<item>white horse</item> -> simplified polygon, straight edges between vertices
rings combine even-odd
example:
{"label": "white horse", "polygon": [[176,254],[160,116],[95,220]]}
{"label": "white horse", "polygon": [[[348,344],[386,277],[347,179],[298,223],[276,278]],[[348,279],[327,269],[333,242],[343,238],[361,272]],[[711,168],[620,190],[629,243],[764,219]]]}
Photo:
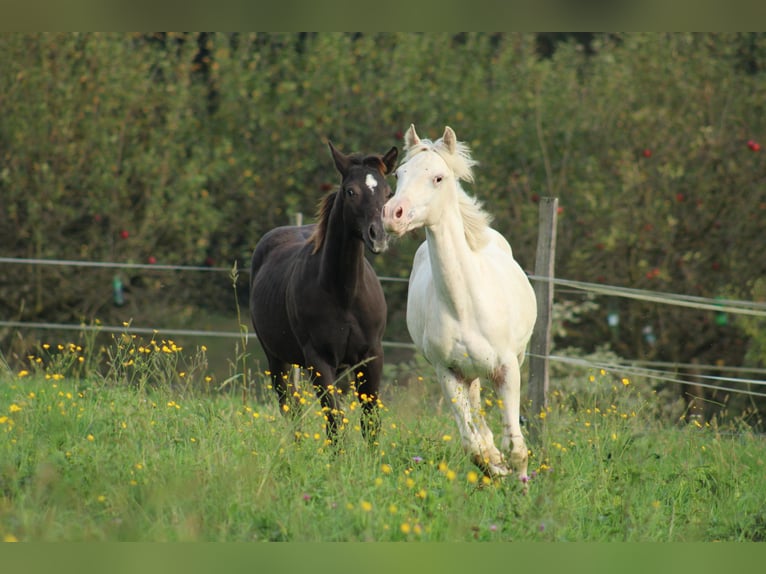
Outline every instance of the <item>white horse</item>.
{"label": "white horse", "polygon": [[[491,216],[461,188],[460,180],[473,181],[472,166],[478,163],[471,159],[469,149],[463,142],[458,142],[454,131],[447,126],[442,137],[435,141],[420,139],[412,124],[404,136],[406,156],[396,171],[397,182],[395,195],[383,207],[383,224],[388,231],[398,236],[416,228],[425,227],[426,239],[416,252],[410,277],[406,318],[409,332],[415,344],[434,367],[444,395],[450,404],[460,432],[463,447],[488,476],[506,475],[511,472],[502,453],[510,451],[510,464],[523,481],[527,477],[528,453],[520,425],[520,369],[537,315],[536,299],[528,278],[513,257],[511,247],[501,234],[490,227]],[[493,435],[483,416],[480,377],[486,377],[494,384],[502,410],[503,425],[502,452],[495,446]]]}

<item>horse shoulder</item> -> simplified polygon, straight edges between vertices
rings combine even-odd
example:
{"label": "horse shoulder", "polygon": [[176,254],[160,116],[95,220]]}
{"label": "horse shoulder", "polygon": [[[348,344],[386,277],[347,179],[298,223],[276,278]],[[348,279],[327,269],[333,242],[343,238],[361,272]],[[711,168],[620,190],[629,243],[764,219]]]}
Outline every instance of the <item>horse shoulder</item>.
{"label": "horse shoulder", "polygon": [[427,312],[427,306],[429,299],[429,290],[433,289],[431,277],[430,258],[425,240],[416,251],[410,273],[408,289],[406,321],[410,335],[414,343],[422,349],[422,340],[425,329],[425,323]]}
{"label": "horse shoulder", "polygon": [[364,264],[364,270],[362,282],[359,286],[354,307],[354,313],[358,322],[373,327],[381,327],[381,330],[385,328],[387,313],[387,304],[380,280],[370,262],[365,259]]}

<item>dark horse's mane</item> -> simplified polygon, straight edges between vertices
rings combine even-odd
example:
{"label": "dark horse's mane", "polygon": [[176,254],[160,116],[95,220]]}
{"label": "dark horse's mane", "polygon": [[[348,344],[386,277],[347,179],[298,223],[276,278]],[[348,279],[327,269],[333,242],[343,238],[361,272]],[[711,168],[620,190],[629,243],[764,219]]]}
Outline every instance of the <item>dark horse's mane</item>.
{"label": "dark horse's mane", "polygon": [[[313,254],[317,253],[322,247],[325,238],[331,211],[338,193],[339,192],[335,191],[329,193],[319,201],[316,215],[317,224],[308,240],[313,243]],[[364,165],[378,169],[381,173],[385,173],[386,168],[380,155],[366,155],[359,153],[353,153],[348,156],[351,166]]]}

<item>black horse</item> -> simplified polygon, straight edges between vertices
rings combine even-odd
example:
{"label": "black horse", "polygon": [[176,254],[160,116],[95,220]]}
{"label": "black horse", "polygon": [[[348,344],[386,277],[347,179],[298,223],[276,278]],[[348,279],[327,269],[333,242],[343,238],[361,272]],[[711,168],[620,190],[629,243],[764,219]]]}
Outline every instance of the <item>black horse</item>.
{"label": "black horse", "polygon": [[344,415],[336,385],[344,367],[354,367],[356,389],[362,408],[362,432],[371,441],[379,429],[378,395],[383,363],[382,337],[386,324],[386,303],[380,283],[372,267],[363,254],[365,246],[374,254],[387,250],[388,240],[381,221],[382,208],[392,192],[385,178],[395,167],[398,151],[394,146],[384,155],[343,154],[330,143],[330,151],[342,179],[339,190],[328,194],[320,203],[317,223],[305,226],[286,226],[273,229],[263,236],[254,250],[251,266],[250,312],[256,333],[267,358],[273,387],[277,391],[282,414],[301,413],[300,398],[289,377],[293,363],[311,372],[311,381],[325,413],[327,437],[334,442]]}

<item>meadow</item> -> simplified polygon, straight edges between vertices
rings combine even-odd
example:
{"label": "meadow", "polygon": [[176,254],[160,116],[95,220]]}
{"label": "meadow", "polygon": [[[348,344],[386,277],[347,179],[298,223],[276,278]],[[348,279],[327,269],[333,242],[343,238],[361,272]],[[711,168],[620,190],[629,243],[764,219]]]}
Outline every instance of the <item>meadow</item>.
{"label": "meadow", "polygon": [[[348,396],[345,427],[339,448],[328,446],[323,430],[323,415],[314,396],[306,390],[304,415],[296,422],[280,415],[272,392],[257,400],[254,383],[266,384],[263,372],[220,382],[206,373],[206,347],[184,348],[169,340],[137,337],[124,333],[99,350],[87,341],[45,344],[27,357],[28,367],[19,370],[0,363],[0,538],[9,541],[674,541],[756,541],[766,539],[766,467],[766,441],[739,420],[683,424],[659,420],[656,394],[643,383],[601,370],[579,374],[565,385],[552,381],[548,409],[528,418],[537,435],[530,441],[530,476],[526,485],[515,478],[495,481],[484,478],[463,454],[456,426],[427,367],[417,364],[409,385],[387,385],[381,401],[382,428],[373,446],[361,439],[357,401]],[[500,421],[495,397],[486,395],[485,407],[495,430]]]}

